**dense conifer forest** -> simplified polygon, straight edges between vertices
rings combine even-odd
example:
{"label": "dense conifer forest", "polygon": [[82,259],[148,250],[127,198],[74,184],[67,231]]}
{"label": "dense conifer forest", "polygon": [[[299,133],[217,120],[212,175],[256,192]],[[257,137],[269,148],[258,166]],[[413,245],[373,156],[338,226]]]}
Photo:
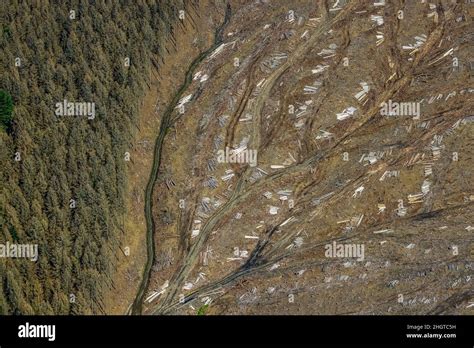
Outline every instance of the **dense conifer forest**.
{"label": "dense conifer forest", "polygon": [[[33,1],[23,2],[8,0],[0,3],[0,227],[0,242],[38,243],[39,257],[37,263],[24,259],[0,259],[0,314],[81,314],[104,313],[103,295],[114,287],[113,275],[123,233],[124,196],[127,185],[124,155],[137,128],[138,107],[149,82],[151,69],[159,68],[161,61],[160,54],[165,40],[173,40],[173,33],[179,24],[178,10],[198,6],[198,1]],[[64,100],[95,103],[95,118],[79,117],[63,117],[55,115],[55,104]]]}

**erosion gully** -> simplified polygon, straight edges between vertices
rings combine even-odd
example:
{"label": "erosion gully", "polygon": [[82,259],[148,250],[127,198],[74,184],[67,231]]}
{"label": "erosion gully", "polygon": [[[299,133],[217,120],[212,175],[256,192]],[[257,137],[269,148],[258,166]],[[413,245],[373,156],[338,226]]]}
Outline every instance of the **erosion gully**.
{"label": "erosion gully", "polygon": [[143,273],[142,279],[134,301],[129,312],[133,315],[138,315],[142,314],[142,308],[144,297],[149,285],[152,267],[155,260],[155,245],[154,241],[155,231],[155,226],[152,214],[153,208],[153,202],[152,198],[155,183],[158,177],[163,144],[169,129],[173,126],[174,122],[171,116],[184,91],[188,88],[191,83],[194,72],[198,65],[223,42],[223,32],[229,21],[231,16],[231,5],[227,4],[223,23],[216,29],[213,45],[196,57],[190,65],[186,73],[184,81],[167,107],[162,119],[160,130],[155,142],[152,168],[146,188],[145,195],[145,207],[144,209],[146,221],[146,225],[147,261]]}

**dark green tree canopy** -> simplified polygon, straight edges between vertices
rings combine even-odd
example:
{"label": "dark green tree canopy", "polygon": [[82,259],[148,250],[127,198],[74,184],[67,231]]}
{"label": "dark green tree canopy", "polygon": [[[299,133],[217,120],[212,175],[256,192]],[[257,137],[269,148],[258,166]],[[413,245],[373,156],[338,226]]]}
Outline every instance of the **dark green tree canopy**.
{"label": "dark green tree canopy", "polygon": [[0,125],[4,130],[8,130],[11,124],[12,119],[13,107],[13,102],[11,97],[9,93],[3,90],[0,90]]}

